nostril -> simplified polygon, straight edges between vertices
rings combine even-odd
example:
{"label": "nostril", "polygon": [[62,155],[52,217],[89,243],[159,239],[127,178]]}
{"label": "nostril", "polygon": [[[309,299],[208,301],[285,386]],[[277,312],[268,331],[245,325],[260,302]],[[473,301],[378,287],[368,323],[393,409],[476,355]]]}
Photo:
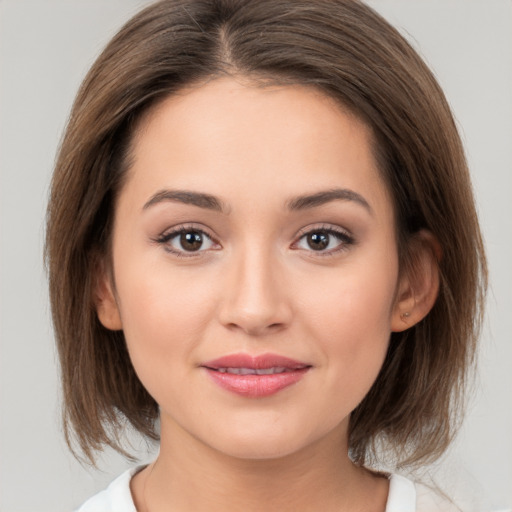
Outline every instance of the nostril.
{"label": "nostril", "polygon": [[271,332],[275,332],[281,330],[285,324],[281,322],[277,322],[269,324],[262,322],[254,323],[250,323],[246,321],[240,321],[239,323],[235,322],[230,322],[225,324],[225,327],[233,331],[240,330],[251,336],[261,336],[267,334]]}
{"label": "nostril", "polygon": [[285,288],[279,287],[270,270],[266,271],[268,265],[258,264],[250,265],[248,261],[244,259],[242,269],[235,269],[234,273],[230,276],[232,280],[226,285],[224,293],[220,298],[218,305],[218,319],[222,325],[232,331],[239,330],[253,336],[263,335],[267,333],[279,331],[291,321],[292,310],[289,298],[285,292]]}

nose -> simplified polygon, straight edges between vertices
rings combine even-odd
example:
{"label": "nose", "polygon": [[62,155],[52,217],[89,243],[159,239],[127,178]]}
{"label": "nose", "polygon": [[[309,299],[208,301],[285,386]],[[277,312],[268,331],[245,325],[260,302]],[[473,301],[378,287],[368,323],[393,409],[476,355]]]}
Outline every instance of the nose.
{"label": "nose", "polygon": [[292,316],[291,304],[288,299],[281,266],[277,260],[269,255],[269,251],[248,248],[235,257],[230,263],[219,311],[219,320],[226,327],[232,330],[239,330],[251,336],[261,336],[282,330],[289,324]]}

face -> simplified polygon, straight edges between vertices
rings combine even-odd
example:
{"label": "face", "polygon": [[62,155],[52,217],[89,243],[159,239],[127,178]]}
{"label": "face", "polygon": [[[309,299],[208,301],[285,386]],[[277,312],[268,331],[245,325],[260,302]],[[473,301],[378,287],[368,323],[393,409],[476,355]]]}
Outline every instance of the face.
{"label": "face", "polygon": [[293,453],[332,435],[345,437],[349,415],[370,389],[383,363],[391,331],[399,320],[397,293],[399,286],[398,263],[392,203],[373,159],[369,131],[364,124],[317,91],[299,86],[261,88],[222,78],[166,99],[145,118],[133,142],[133,161],[116,206],[113,236],[113,284],[106,278],[99,293],[98,316],[107,328],[123,328],[132,363],[141,381],[160,406],[162,435],[198,442],[229,455],[245,458],[270,458]]}

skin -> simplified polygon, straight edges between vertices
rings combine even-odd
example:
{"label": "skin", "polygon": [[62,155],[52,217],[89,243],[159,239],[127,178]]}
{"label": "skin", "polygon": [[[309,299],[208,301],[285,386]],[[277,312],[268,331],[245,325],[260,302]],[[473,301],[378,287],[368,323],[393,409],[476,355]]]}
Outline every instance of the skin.
{"label": "skin", "polygon": [[[348,457],[347,430],[350,413],[366,395],[382,366],[391,332],[405,329],[425,316],[435,299],[437,281],[426,234],[419,246],[420,273],[413,279],[399,272],[393,206],[371,152],[371,133],[363,123],[317,91],[300,86],[258,87],[246,81],[224,78],[186,90],[163,101],[146,116],[136,134],[132,148],[133,160],[116,206],[112,246],[113,268],[100,277],[97,293],[98,317],[108,329],[123,329],[134,369],[161,409],[161,451],[156,462],[132,478],[132,492],[138,511],[172,511],[261,510],[384,511],[388,490],[388,480],[352,464]],[[217,357],[243,352],[251,355],[273,352],[312,365],[301,381],[266,398],[245,398],[222,389],[211,380],[200,365]],[[288,204],[295,197],[342,188],[358,195],[291,211]],[[164,190],[197,192],[215,196],[225,209],[219,211],[163,197]],[[199,250],[186,252],[178,237],[161,239],[179,227],[206,232]],[[305,234],[333,228],[344,234],[340,239],[328,233],[329,246],[324,250],[312,249]]]}

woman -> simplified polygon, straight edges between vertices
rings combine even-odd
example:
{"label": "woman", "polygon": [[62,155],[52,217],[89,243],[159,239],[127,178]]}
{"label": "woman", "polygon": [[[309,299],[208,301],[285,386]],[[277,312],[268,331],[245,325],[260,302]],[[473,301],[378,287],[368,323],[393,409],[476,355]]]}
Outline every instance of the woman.
{"label": "woman", "polygon": [[265,1],[163,2],[148,7],[122,29],[95,63],[79,92],[56,166],[49,209],[47,249],[54,320],[62,367],[68,441],[75,437],[87,458],[107,444],[123,452],[119,437],[125,421],[150,438],[160,437],[160,455],[152,465],[132,470],[84,506],[83,510],[213,510],[217,508],[327,510],[430,510],[451,505],[422,486],[385,471],[432,461],[445,451],[457,427],[465,379],[473,359],[486,280],[485,259],[462,147],[446,101],[430,71],[400,35],[368,7],[355,1],[287,2]]}

